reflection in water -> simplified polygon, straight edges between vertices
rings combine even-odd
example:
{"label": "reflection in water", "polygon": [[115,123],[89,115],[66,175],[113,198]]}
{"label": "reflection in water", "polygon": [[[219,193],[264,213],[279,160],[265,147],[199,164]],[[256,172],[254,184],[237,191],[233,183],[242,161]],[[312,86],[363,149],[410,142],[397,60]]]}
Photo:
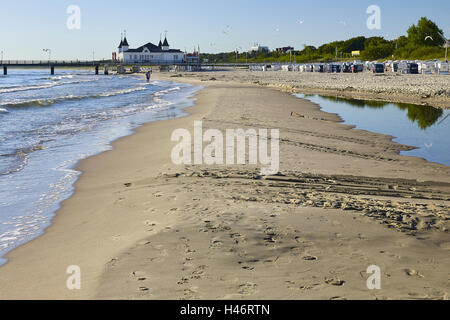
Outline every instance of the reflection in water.
{"label": "reflection in water", "polygon": [[396,142],[406,145],[418,147],[417,149],[401,152],[401,154],[419,157],[426,159],[430,161],[450,165],[450,144],[447,139],[450,135],[450,118],[448,112],[433,107],[411,104],[361,100],[313,95],[306,95],[298,94],[298,98],[305,98],[319,105],[323,111],[337,114],[343,119],[344,123],[356,126],[356,128],[392,136]]}
{"label": "reflection in water", "polygon": [[[395,103],[380,101],[361,100],[327,96],[320,96],[324,99],[339,103],[345,104],[353,106],[360,108],[380,108],[382,109],[390,105],[394,105],[401,110],[407,110],[407,115],[410,120],[418,125],[420,129],[426,130],[426,129],[434,124],[442,117],[443,113],[443,109],[436,108],[429,106],[401,103]],[[311,97],[315,95],[303,95],[306,97]]]}

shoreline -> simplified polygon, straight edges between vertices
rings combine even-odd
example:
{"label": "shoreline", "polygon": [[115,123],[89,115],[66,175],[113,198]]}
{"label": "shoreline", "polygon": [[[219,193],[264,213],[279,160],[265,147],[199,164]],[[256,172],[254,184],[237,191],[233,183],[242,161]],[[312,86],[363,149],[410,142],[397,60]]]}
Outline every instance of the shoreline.
{"label": "shoreline", "polygon": [[[275,71],[260,72],[256,71],[208,71],[196,73],[186,72],[177,73],[176,79],[186,77],[203,81],[210,81],[211,77],[219,81],[232,81],[250,84],[255,84],[265,87],[275,88],[284,92],[309,94],[328,95],[361,100],[368,100],[407,103],[430,106],[446,110],[450,108],[450,93],[447,89],[450,85],[450,75],[400,75],[392,74],[374,75],[370,73],[348,74],[301,73],[297,72]],[[426,90],[421,90],[421,80],[426,81],[423,86]]]}
{"label": "shoreline", "polygon": [[[355,129],[348,132],[351,126],[338,123],[338,116],[327,114],[311,102],[295,102],[296,97],[284,97],[282,93],[277,94],[259,90],[271,90],[231,82],[226,84],[219,81],[203,81],[179,78],[180,80],[205,86],[194,95],[194,105],[183,110],[189,114],[180,118],[148,123],[135,129],[132,134],[111,143],[112,149],[81,161],[76,168],[83,173],[75,184],[75,190],[69,199],[65,200],[43,235],[7,254],[8,263],[0,268],[0,283],[9,293],[0,293],[0,297],[40,298],[77,299],[91,297],[109,298],[118,296],[121,288],[107,283],[124,280],[118,276],[110,278],[109,273],[124,259],[122,254],[141,256],[138,251],[150,241],[145,239],[162,237],[167,233],[172,234],[181,217],[172,217],[165,212],[171,210],[169,203],[159,203],[158,191],[149,196],[145,191],[166,180],[171,181],[172,174],[186,170],[172,165],[169,160],[170,148],[159,140],[168,141],[167,133],[176,128],[191,128],[193,120],[201,119],[214,122],[227,120],[219,106],[222,98],[230,98],[222,92],[241,91],[251,93],[255,91],[267,94],[267,98],[280,99],[291,105],[303,106],[312,114],[326,118],[332,128],[338,130],[349,147],[366,137],[376,139],[377,143],[388,148],[387,154],[393,160],[411,164],[406,173],[399,170],[392,178],[408,176],[414,180],[426,181],[425,176],[442,182],[445,191],[449,182],[441,170],[447,166],[430,163],[420,159],[398,159],[406,156],[392,155],[406,146],[390,141],[391,137]],[[362,154],[352,160],[358,169],[339,168],[339,164],[323,169],[313,163],[321,157],[320,152],[331,153],[332,159],[335,146],[317,145],[311,142],[306,145],[311,152],[306,162],[309,167],[305,172],[315,172],[320,175],[335,173],[361,175],[377,177],[389,176],[390,168],[385,165],[377,168],[376,161],[383,161],[372,155],[373,151],[365,150],[369,158]],[[67,262],[73,258],[88,267],[82,267],[83,273],[88,273],[86,288],[79,292],[69,292],[65,287],[65,277],[64,266],[76,264]],[[40,250],[57,265],[48,270],[46,265],[35,261],[30,254]],[[141,209],[136,209],[146,203],[151,205],[150,217],[145,218]],[[313,140],[328,139],[323,134],[304,130]],[[36,279],[26,270],[34,270],[37,274],[50,276],[49,283],[42,279]],[[383,232],[373,221],[362,218],[359,222]],[[139,193],[137,201],[127,202],[128,193]],[[365,161],[376,167],[375,171],[364,168]],[[165,79],[165,75],[159,75],[155,78],[177,82],[178,78]],[[37,291],[25,293],[25,289],[30,287],[35,290],[42,288],[37,297]],[[75,249],[73,255],[67,253],[65,245]],[[137,297],[145,297],[146,290],[137,291]],[[19,276],[23,275],[13,287],[14,280],[9,277]],[[124,207],[131,217],[121,217]],[[422,172],[414,172],[423,165],[428,168]],[[149,151],[141,147],[147,145],[158,152]],[[103,207],[96,199],[107,199]],[[9,275],[6,286],[2,278],[5,274]],[[123,274],[128,285],[130,273]],[[399,239],[404,244],[406,240],[400,232]],[[55,257],[55,252],[65,252],[61,257]],[[86,239],[75,239],[84,232]],[[284,170],[294,164],[288,155],[289,164]],[[157,164],[149,169],[144,163]],[[66,244],[73,235],[74,243]],[[175,183],[175,189],[185,185]],[[251,291],[252,284],[243,287]],[[68,230],[69,225],[75,226],[74,230]],[[188,199],[177,194],[171,196]],[[86,252],[86,248],[92,248],[92,252]],[[241,117],[252,117],[251,113]],[[107,228],[97,229],[106,224]],[[323,294],[328,294],[329,290],[324,290]],[[335,153],[337,158],[344,156]],[[149,144],[148,135],[152,140]],[[290,169],[298,170],[295,166]]]}
{"label": "shoreline", "polygon": [[[86,169],[91,161],[95,161],[96,158],[101,157],[114,151],[118,145],[123,144],[122,140],[125,140],[137,134],[146,127],[162,122],[171,121],[186,118],[197,113],[195,103],[196,97],[202,90],[201,85],[198,90],[194,92],[196,93],[186,98],[192,101],[192,105],[180,110],[185,115],[175,118],[148,122],[138,126],[135,128],[130,130],[130,133],[126,135],[114,140],[109,143],[111,149],[93,155],[81,160],[79,160],[73,169],[79,173],[78,177],[73,185],[73,190],[68,198],[60,202],[58,210],[54,214],[48,226],[44,229],[40,235],[6,253],[3,257],[6,261],[4,264],[0,265],[0,274],[3,269],[1,268],[8,266],[12,263],[14,263],[14,256],[16,252],[21,250],[21,248],[34,245],[35,242],[39,242],[42,237],[46,236],[47,233],[55,228],[58,228],[60,217],[66,206],[66,202],[70,201],[78,191],[80,185],[84,179],[85,173],[90,169]],[[20,295],[17,299],[36,299],[36,296],[28,297],[25,295]],[[3,297],[0,290],[0,299],[16,299],[16,298]],[[80,299],[79,295],[72,295],[70,298]],[[60,299],[50,295],[50,299]],[[176,83],[176,81],[170,80],[166,80]],[[45,297],[37,299],[46,299]],[[0,285],[2,282],[0,278]]]}
{"label": "shoreline", "polygon": [[330,96],[348,99],[363,100],[376,101],[396,103],[400,103],[420,105],[433,107],[439,109],[447,110],[450,109],[450,102],[430,99],[421,99],[417,97],[411,97],[407,95],[398,95],[394,96],[387,94],[382,93],[378,94],[375,94],[367,92],[350,92],[327,89],[301,88],[303,89],[293,88],[283,88],[279,90],[292,93],[313,94],[326,96]]}
{"label": "shoreline", "polygon": [[[0,267],[9,262],[9,261],[6,257],[8,253],[25,244],[41,237],[52,224],[57,212],[61,209],[61,204],[66,200],[72,197],[76,190],[69,190],[74,188],[75,184],[83,173],[79,168],[81,162],[90,158],[111,150],[113,149],[113,145],[116,141],[128,136],[130,136],[136,133],[136,129],[144,125],[162,120],[154,119],[144,123],[134,122],[130,124],[130,128],[125,129],[120,136],[109,137],[109,142],[104,143],[104,150],[98,151],[98,150],[85,158],[76,160],[73,167],[68,167],[67,170],[72,170],[76,172],[74,182],[67,184],[69,191],[60,200],[53,203],[57,208],[54,210],[47,210],[49,214],[45,216],[48,217],[47,226],[39,229],[39,233],[29,237],[27,241],[11,249],[5,253],[3,251],[0,260]],[[181,105],[189,104],[189,107],[177,107],[176,115],[167,116],[167,120],[186,116],[189,114],[184,114],[184,110],[194,105],[195,95],[202,88],[193,86],[191,91],[190,87],[185,86],[181,90],[187,90],[184,95],[183,101],[177,101],[173,103]],[[156,93],[165,92],[164,95],[171,94],[166,92],[166,89],[162,89]],[[180,84],[173,81],[166,81],[173,83],[174,87]],[[136,77],[145,78],[136,75],[131,76]],[[69,160],[75,160],[74,158]],[[193,91],[193,96],[191,93]]]}

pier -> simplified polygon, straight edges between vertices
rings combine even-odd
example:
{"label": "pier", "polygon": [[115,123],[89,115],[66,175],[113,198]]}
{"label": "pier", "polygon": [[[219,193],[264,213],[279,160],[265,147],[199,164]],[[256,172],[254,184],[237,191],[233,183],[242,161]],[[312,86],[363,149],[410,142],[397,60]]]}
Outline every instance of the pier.
{"label": "pier", "polygon": [[176,67],[180,70],[196,71],[200,70],[204,67],[210,67],[214,68],[219,67],[233,67],[237,66],[244,67],[248,67],[253,64],[239,63],[199,63],[185,62],[175,63],[168,61],[159,61],[132,63],[124,63],[110,60],[92,61],[68,60],[2,60],[0,64],[3,70],[3,75],[8,75],[8,70],[11,68],[49,68],[50,74],[54,75],[56,68],[90,68],[94,69],[96,75],[100,74],[100,70],[103,70],[103,74],[107,76],[111,72],[123,73],[128,69],[132,70],[132,72],[139,72],[138,69],[145,67],[158,67],[162,70],[172,67]]}

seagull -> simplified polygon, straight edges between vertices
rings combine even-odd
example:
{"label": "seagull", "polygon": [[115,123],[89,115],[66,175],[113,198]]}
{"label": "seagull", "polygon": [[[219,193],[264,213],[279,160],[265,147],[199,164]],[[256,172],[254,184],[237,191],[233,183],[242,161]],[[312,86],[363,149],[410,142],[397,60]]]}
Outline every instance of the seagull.
{"label": "seagull", "polygon": [[427,149],[430,149],[433,145],[433,143],[428,144],[426,143],[424,144]]}
{"label": "seagull", "polygon": [[304,20],[300,20],[299,23],[300,24],[304,24]]}
{"label": "seagull", "polygon": [[431,36],[427,36],[426,38],[425,36],[425,41],[429,39],[432,39],[430,40],[434,41],[432,37]]}
{"label": "seagull", "polygon": [[231,29],[231,27],[232,26],[228,25],[226,27],[222,32],[223,34],[228,35]]}

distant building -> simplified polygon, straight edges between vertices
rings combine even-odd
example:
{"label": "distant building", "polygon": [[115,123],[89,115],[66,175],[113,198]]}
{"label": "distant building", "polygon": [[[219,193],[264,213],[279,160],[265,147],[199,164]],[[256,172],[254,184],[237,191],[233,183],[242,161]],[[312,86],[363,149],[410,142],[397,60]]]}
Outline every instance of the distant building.
{"label": "distant building", "polygon": [[184,62],[184,53],[177,49],[171,49],[168,42],[166,37],[163,42],[159,41],[159,43],[157,46],[151,43],[150,42],[136,49],[130,49],[126,36],[121,41],[119,45],[118,50],[117,60],[121,62],[130,63],[180,63]]}
{"label": "distant building", "polygon": [[185,62],[189,64],[196,64],[200,63],[200,48],[197,49],[199,50],[195,50],[195,48],[193,53],[185,53]]}
{"label": "distant building", "polygon": [[294,47],[288,46],[287,47],[277,48],[276,51],[280,53],[286,53],[293,52],[295,50]]}
{"label": "distant building", "polygon": [[254,52],[259,52],[257,53],[263,52],[267,52],[268,54],[269,50],[270,52],[269,47],[265,46],[262,46],[258,44],[255,44],[255,45],[251,47],[249,52],[251,53]]}

